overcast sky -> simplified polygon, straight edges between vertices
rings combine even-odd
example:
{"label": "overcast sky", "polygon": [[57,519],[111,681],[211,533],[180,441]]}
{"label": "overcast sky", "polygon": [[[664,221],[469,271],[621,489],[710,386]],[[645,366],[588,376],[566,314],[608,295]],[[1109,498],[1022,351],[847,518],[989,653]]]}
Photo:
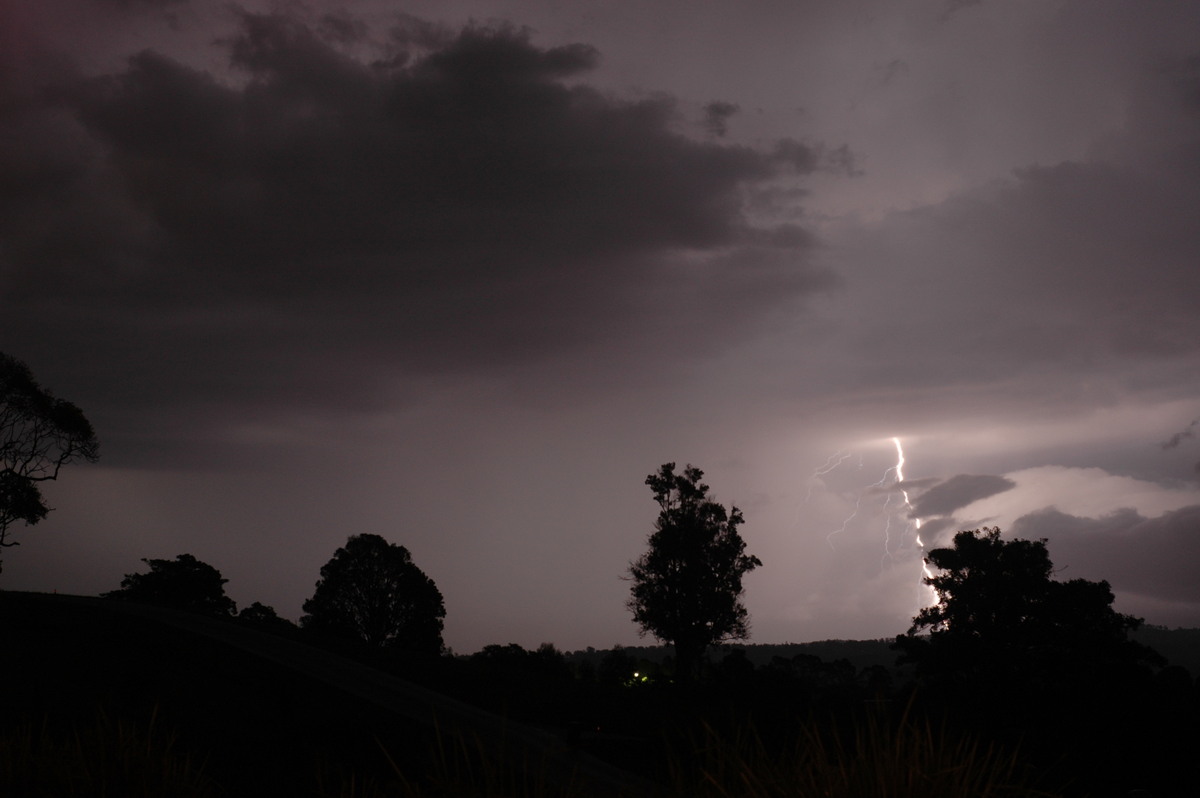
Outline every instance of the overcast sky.
{"label": "overcast sky", "polygon": [[657,509],[643,479],[665,461],[700,466],[718,500],[743,509],[748,550],[765,563],[746,580],[754,643],[902,634],[924,601],[916,520],[926,548],[984,524],[1047,543],[1060,578],[1108,579],[1120,609],[1169,626],[1200,624],[1200,4],[1161,0],[917,0],[469,2],[110,0],[0,0],[0,349],[27,362],[43,385],[86,411],[103,443],[99,464],[70,466],[47,492],[54,512],[5,553],[2,587],[93,594],[113,589],[142,562],[189,552],[221,570],[238,605],[261,601],[296,619],[324,564],[350,534],[374,533],[405,546],[446,597],[446,643],[465,654],[492,642],[577,648],[637,642],[622,574],[644,549]]}

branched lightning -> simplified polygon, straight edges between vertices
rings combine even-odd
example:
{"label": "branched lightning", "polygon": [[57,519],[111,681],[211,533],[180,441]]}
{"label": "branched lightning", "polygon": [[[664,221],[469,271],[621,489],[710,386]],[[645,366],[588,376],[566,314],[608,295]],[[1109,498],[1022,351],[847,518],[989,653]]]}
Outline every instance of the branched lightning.
{"label": "branched lightning", "polygon": [[[891,509],[894,498],[898,496],[906,515],[908,528],[913,530],[913,540],[922,553],[922,575],[927,578],[933,575],[924,559],[925,545],[920,534],[921,520],[912,516],[914,508],[905,481],[904,469],[906,460],[900,437],[891,437],[891,441],[896,450],[896,462],[884,471],[879,480],[866,486],[856,497],[853,510],[842,522],[839,527],[826,534],[827,545],[835,549],[834,538],[846,532],[850,523],[861,513],[863,498],[873,489],[887,490],[882,506],[884,517],[882,566],[895,559],[892,551],[893,542],[892,517],[897,510]],[[811,498],[814,485],[824,476],[831,473],[853,456],[851,451],[839,449],[827,458],[825,462],[814,470],[810,477],[805,503]],[[862,457],[860,453],[858,465],[862,466]]]}
{"label": "branched lightning", "polygon": [[856,498],[855,507],[852,513],[844,519],[840,527],[830,532],[826,538],[827,542],[831,549],[835,549],[833,542],[833,537],[841,533],[845,532],[847,526],[857,515],[860,509],[862,493]]}
{"label": "branched lightning", "polygon": [[[884,552],[881,556],[881,561],[893,559],[891,548],[891,513],[887,511],[891,504],[893,495],[890,490],[886,496],[883,506],[885,522],[884,533]],[[904,462],[898,439],[892,438],[899,452],[899,458],[897,464],[887,469],[878,481],[869,486],[873,488],[882,488],[886,485],[889,475],[895,475],[897,484],[903,480],[902,468]],[[911,508],[907,494],[902,491],[906,507]]]}
{"label": "branched lightning", "polygon": [[819,467],[810,475],[808,489],[803,503],[807,503],[811,497],[813,487],[818,477],[823,476],[830,473],[839,467],[844,461],[852,456],[850,452],[844,451],[839,449],[828,457],[824,464]]}

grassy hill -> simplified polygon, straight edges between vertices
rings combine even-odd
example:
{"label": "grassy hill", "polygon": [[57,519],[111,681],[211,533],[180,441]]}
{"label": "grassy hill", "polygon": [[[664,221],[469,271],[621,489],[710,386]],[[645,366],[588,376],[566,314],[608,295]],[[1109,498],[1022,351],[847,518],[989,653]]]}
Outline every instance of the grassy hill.
{"label": "grassy hill", "polygon": [[[533,778],[553,785],[587,783],[593,794],[612,794],[624,776],[536,729],[527,729],[338,656],[234,622],[90,598],[0,592],[0,645],[3,649],[0,702],[0,795],[91,795],[99,777],[112,795],[322,795],[426,795],[497,791],[473,782]],[[148,771],[154,774],[153,786],[129,784],[131,768],[143,782]],[[536,794],[560,794],[560,789],[539,789]]]}
{"label": "grassy hill", "polygon": [[379,744],[398,752],[425,751],[432,736],[427,726],[383,712],[361,700],[331,689],[317,680],[208,637],[149,618],[121,612],[96,600],[4,593],[0,595],[4,656],[0,711],[6,734],[17,735],[30,728],[41,741],[69,740],[78,735],[115,739],[118,726],[125,732],[126,744],[148,747],[179,770],[189,761],[197,788],[206,784],[236,795],[305,794],[319,781],[334,781],[350,771],[385,776]]}

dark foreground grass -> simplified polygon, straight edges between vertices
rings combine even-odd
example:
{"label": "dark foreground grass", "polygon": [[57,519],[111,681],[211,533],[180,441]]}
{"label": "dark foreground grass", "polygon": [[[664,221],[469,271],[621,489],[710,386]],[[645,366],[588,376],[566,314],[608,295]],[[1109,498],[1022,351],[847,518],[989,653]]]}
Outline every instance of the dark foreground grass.
{"label": "dark foreground grass", "polygon": [[782,746],[767,746],[749,725],[724,736],[707,727],[687,757],[672,757],[671,795],[699,798],[967,798],[1048,798],[1057,794],[1038,788],[1036,776],[1023,763],[1017,752],[981,742],[972,736],[957,734],[906,714],[897,721],[874,715],[866,716],[840,731],[824,724],[804,724],[795,739]]}
{"label": "dark foreground grass", "polygon": [[[104,602],[0,593],[0,683],[0,796],[91,796],[240,798],[276,795],[323,798],[579,798],[618,795],[613,782],[570,773],[571,755],[544,756],[536,745],[509,743],[501,729],[480,740],[471,727],[439,728],[434,721],[405,717],[296,671],[185,630],[112,611]],[[681,720],[700,716],[704,699],[675,691],[666,700],[644,704],[621,744],[596,748],[611,763],[653,779],[653,786],[626,791],[627,798],[775,798],[884,798],[959,796],[999,798],[1041,796],[1013,754],[908,717],[797,724],[787,735],[775,730],[763,741],[753,723],[708,728]]]}
{"label": "dark foreground grass", "polygon": [[[1016,753],[950,733],[907,716],[895,722],[869,717],[840,733],[809,723],[789,745],[771,748],[748,726],[724,735],[707,726],[688,745],[667,755],[668,780],[645,798],[1047,798],[1055,793],[1040,790]],[[0,795],[40,796],[96,796],[218,798],[237,792],[211,777],[205,763],[180,747],[176,736],[152,718],[149,724],[136,724],[99,715],[93,723],[53,731],[48,724],[22,726],[0,738]],[[315,760],[309,778],[290,781],[308,784],[301,794],[329,798],[587,798],[587,784],[549,771],[544,762],[515,760],[478,741],[439,733],[418,770],[377,742],[379,760],[387,766],[361,773]]]}
{"label": "dark foreground grass", "polygon": [[[0,795],[44,798],[219,798],[238,792],[235,785],[221,784],[211,776],[205,764],[180,747],[177,736],[163,729],[155,717],[147,724],[112,719],[103,713],[90,723],[54,729],[49,722],[22,725],[0,736]],[[381,767],[359,772],[326,758],[314,759],[303,795],[337,798],[584,798],[588,795],[581,782],[561,778],[540,761],[516,761],[477,740],[438,733],[421,769],[402,762],[377,741],[376,753]],[[295,774],[289,774],[287,782],[296,783]]]}
{"label": "dark foreground grass", "polygon": [[204,766],[178,747],[175,735],[160,728],[153,717],[147,726],[99,715],[93,723],[55,730],[49,722],[22,725],[0,737],[0,795],[57,798],[119,796],[127,798],[157,798],[162,795],[182,798],[204,798],[220,794],[215,783],[206,775]]}

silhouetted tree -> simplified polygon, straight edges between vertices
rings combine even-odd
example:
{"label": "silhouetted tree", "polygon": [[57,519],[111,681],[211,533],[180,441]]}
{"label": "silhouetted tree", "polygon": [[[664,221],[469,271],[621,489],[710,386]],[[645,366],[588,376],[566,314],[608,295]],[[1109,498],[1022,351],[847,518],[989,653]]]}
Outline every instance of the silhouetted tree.
{"label": "silhouetted tree", "polygon": [[17,521],[32,525],[43,519],[50,510],[43,501],[38,483],[56,479],[62,466],[79,459],[94,462],[98,456],[98,444],[92,427],[80,409],[72,403],[57,398],[39,386],[25,363],[0,352],[0,548],[18,544],[9,540],[10,526]]}
{"label": "silhouetted tree", "polygon": [[106,593],[103,597],[162,606],[220,616],[234,616],[237,605],[223,592],[226,581],[216,568],[185,553],[177,556],[175,560],[143,559],[150,569],[147,573],[127,574],[122,581],[120,589]]}
{"label": "silhouetted tree", "polygon": [[1126,633],[1137,629],[1142,620],[1118,613],[1111,607],[1114,598],[1108,583],[1079,579],[1063,582],[1052,580],[1053,568],[1044,541],[1002,540],[998,527],[956,533],[952,547],[931,550],[925,561],[940,572],[924,581],[936,590],[939,602],[918,612],[908,633],[897,638],[897,646],[925,680],[962,684],[1022,681],[1024,685],[1050,685],[1101,669],[1126,667],[1140,661],[1157,662],[1156,653],[1129,640]]}
{"label": "silhouetted tree", "polygon": [[237,615],[238,620],[255,626],[280,632],[295,631],[296,627],[294,623],[280,616],[273,607],[258,602],[254,602],[240,610]]}
{"label": "silhouetted tree", "polygon": [[442,596],[433,581],[415,565],[406,547],[389,543],[377,534],[353,535],[321,569],[314,595],[304,603],[301,624],[305,629],[330,636],[357,639],[371,647],[437,654],[442,648],[442,631],[445,612]]}
{"label": "silhouetted tree", "polygon": [[631,596],[627,604],[640,631],[672,644],[675,648],[677,676],[685,681],[694,677],[706,648],[712,644],[749,637],[748,612],[740,599],[743,593],[742,577],[762,563],[758,558],[745,553],[746,544],[737,531],[744,518],[735,505],[728,510],[710,498],[708,486],[700,482],[704,472],[690,465],[680,474],[675,473],[675,463],[668,463],[645,479],[661,509],[646,553],[630,566]]}

